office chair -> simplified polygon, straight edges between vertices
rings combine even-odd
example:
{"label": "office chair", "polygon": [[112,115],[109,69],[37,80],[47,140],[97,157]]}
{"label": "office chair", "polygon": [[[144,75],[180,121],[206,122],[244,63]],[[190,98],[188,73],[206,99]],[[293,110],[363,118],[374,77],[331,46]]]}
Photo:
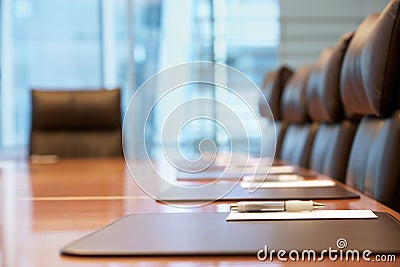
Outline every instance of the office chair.
{"label": "office chair", "polygon": [[108,90],[101,90],[55,91],[32,89],[32,116],[29,151],[30,155],[54,155],[63,158],[102,157],[118,157],[122,156],[122,131],[121,122],[120,89]]}
{"label": "office chair", "polygon": [[[292,69],[286,66],[280,66],[278,69],[268,72],[263,82],[262,92],[270,108],[272,114],[268,111],[263,98],[259,102],[259,111],[262,117],[265,118],[263,128],[263,151],[262,156],[270,157],[274,155],[265,154],[273,150],[272,146],[275,146],[275,157],[279,159],[281,152],[281,148],[285,132],[287,127],[287,123],[281,120],[282,118],[280,109],[280,105],[283,89],[289,79],[293,73]],[[277,134],[273,140],[273,133]],[[269,118],[271,114],[273,118]]]}
{"label": "office chair", "polygon": [[400,0],[392,0],[380,14],[373,14],[367,17],[357,29],[351,41],[344,58],[341,74],[341,97],[346,113],[363,115],[355,136],[351,151],[346,178],[346,183],[364,193],[373,197],[388,206],[400,212],[400,166],[399,162],[400,154],[400,83],[399,75],[400,63]]}
{"label": "office chair", "polygon": [[318,123],[311,123],[307,111],[306,89],[308,85],[308,77],[312,67],[305,65],[296,70],[285,86],[281,101],[281,110],[283,120],[289,124],[283,139],[280,158],[284,160],[303,167],[308,168],[313,141],[318,128]]}
{"label": "office chair", "polygon": [[335,46],[329,47],[322,51],[310,74],[307,92],[307,106],[308,112],[312,121],[321,123],[315,137],[311,153],[310,164],[310,168],[322,173],[326,174],[344,183],[348,160],[352,143],[357,127],[357,120],[348,116],[343,112],[343,107],[340,98],[340,74],[342,62],[349,43],[354,33],[350,33],[344,35]]}

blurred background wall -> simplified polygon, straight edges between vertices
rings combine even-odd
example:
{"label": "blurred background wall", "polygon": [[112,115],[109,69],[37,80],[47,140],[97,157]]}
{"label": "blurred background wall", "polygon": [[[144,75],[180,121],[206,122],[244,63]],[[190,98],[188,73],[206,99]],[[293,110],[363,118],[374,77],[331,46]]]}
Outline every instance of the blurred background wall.
{"label": "blurred background wall", "polygon": [[[213,61],[223,63],[238,69],[260,86],[265,73],[281,64],[287,64],[295,68],[303,64],[310,64],[316,59],[323,48],[334,44],[341,35],[354,29],[366,15],[383,9],[389,0],[175,0],[1,0],[0,77],[1,81],[0,102],[0,156],[26,155],[30,126],[30,88],[59,89],[88,89],[121,87],[123,94],[123,112],[136,89],[152,75],[169,66],[190,61]],[[203,136],[212,137],[218,142],[219,130],[211,125],[198,123],[182,136],[182,146],[192,147],[195,141]],[[184,99],[199,96],[217,97],[212,90],[193,89],[182,93],[179,98]],[[148,144],[160,142],[156,115],[151,121],[153,129],[146,137]],[[257,146],[260,136],[250,131],[252,145]],[[152,101],[153,94],[150,92],[143,101]],[[241,94],[253,94],[244,88]],[[258,101],[255,97],[251,105],[256,106]]]}

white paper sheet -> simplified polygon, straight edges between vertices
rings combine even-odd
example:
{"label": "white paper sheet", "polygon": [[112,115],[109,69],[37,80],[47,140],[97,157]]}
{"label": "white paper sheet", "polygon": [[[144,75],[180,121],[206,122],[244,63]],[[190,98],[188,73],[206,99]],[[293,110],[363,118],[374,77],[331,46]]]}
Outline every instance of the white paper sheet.
{"label": "white paper sheet", "polygon": [[255,182],[241,182],[241,187],[246,189],[253,188],[282,188],[303,187],[328,187],[335,186],[335,182],[334,182],[330,180],[301,180],[297,181],[289,181],[265,182],[261,183]]}
{"label": "white paper sheet", "polygon": [[293,166],[287,165],[283,165],[281,166],[271,166],[269,174],[271,175],[274,174],[287,174],[294,173],[296,170],[297,169]]}
{"label": "white paper sheet", "polygon": [[220,166],[225,166],[229,164],[231,166],[240,168],[247,167],[267,166],[268,166],[272,165],[273,161],[271,158],[247,158],[239,160],[232,159],[231,161],[227,161],[221,164],[221,161],[220,164],[219,162]]}
{"label": "white paper sheet", "polygon": [[264,169],[262,166],[258,167],[246,167],[248,168],[242,167],[230,166],[226,171],[220,170],[211,170],[200,172],[192,172],[194,173],[186,172],[177,172],[176,176],[178,180],[187,180],[187,179],[191,180],[196,179],[194,180],[216,179],[220,178],[221,179],[232,179],[237,180],[244,175],[266,175],[270,175],[289,174],[294,172],[295,168],[292,166],[272,166],[268,174],[268,169]]}
{"label": "white paper sheet", "polygon": [[252,166],[246,166],[248,167],[243,166],[239,167],[234,165],[230,165],[228,169],[228,172],[243,173],[243,172],[247,174],[260,174],[258,175],[265,174],[273,175],[282,174],[292,174],[296,171],[295,167],[287,165],[283,166],[271,166],[270,169],[268,165]]}
{"label": "white paper sheet", "polygon": [[277,174],[279,175],[274,174],[270,175],[270,174],[266,176],[264,175],[252,175],[244,176],[241,181],[248,182],[281,182],[296,181],[300,181],[304,180],[304,177],[294,174]]}
{"label": "white paper sheet", "polygon": [[238,181],[243,174],[223,172],[224,171],[206,171],[202,172],[194,173],[178,172],[176,176],[178,180],[212,180],[219,179],[226,180],[224,179],[234,180]]}
{"label": "white paper sheet", "polygon": [[[250,158],[248,154],[235,153],[231,154],[232,153],[219,153],[219,154],[215,156],[215,162],[216,164],[225,166],[228,164],[235,165],[239,167],[242,166],[257,166],[261,164],[266,164],[271,165],[272,161],[273,163],[273,158],[265,157],[251,157]],[[213,159],[215,155],[211,155],[211,157],[209,156],[207,157]]]}
{"label": "white paper sheet", "polygon": [[288,220],[323,219],[357,219],[378,218],[371,210],[315,210],[311,212],[256,212],[242,213],[234,211],[230,212],[230,213],[226,219],[226,221],[236,221],[259,220]]}

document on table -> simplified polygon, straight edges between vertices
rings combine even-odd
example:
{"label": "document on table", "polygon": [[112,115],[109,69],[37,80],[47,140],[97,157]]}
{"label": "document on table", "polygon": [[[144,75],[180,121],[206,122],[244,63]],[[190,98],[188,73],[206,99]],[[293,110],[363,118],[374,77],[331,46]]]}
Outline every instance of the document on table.
{"label": "document on table", "polygon": [[319,219],[372,219],[378,217],[370,210],[313,210],[315,211],[293,212],[251,212],[243,213],[235,211],[230,212],[230,213],[226,219],[226,221],[238,221],[261,220],[296,220]]}
{"label": "document on table", "polygon": [[188,172],[178,171],[176,177],[179,180],[185,180],[224,179],[234,179],[236,180],[240,178],[244,175],[267,175],[267,177],[270,175],[293,174],[296,168],[292,166],[272,166],[269,170],[265,167],[259,166],[261,167],[243,167],[231,166],[224,170],[207,170],[199,172]]}
{"label": "document on table", "polygon": [[287,165],[283,165],[281,166],[271,166],[270,171],[269,169],[269,174],[290,174],[295,172],[296,170],[297,169],[293,166]]}
{"label": "document on table", "polygon": [[247,175],[242,178],[242,181],[247,182],[281,182],[296,181],[300,181],[304,180],[304,177],[294,174],[270,174],[268,175]]}
{"label": "document on table", "polygon": [[263,165],[257,166],[246,166],[248,167],[243,166],[239,167],[234,165],[231,165],[227,171],[232,173],[234,172],[238,174],[243,174],[241,173],[248,174],[257,174],[261,175],[262,174],[267,175],[290,174],[294,174],[296,170],[297,169],[293,166],[288,165],[280,166],[270,166],[272,167],[266,166],[261,166]]}
{"label": "document on table", "polygon": [[179,180],[205,180],[224,179],[228,179],[239,180],[243,174],[234,173],[219,171],[214,171],[194,172],[193,173],[187,172],[183,172],[179,171],[175,177]]}
{"label": "document on table", "polygon": [[[264,157],[250,157],[246,154],[222,154],[224,153],[217,155],[215,158],[215,163],[218,165],[234,165],[239,167],[242,166],[247,166],[272,165],[273,161],[273,159],[272,158]],[[211,158],[213,157],[208,157]]]}
{"label": "document on table", "polygon": [[248,182],[244,181],[240,183],[241,187],[246,189],[253,188],[261,188],[259,189],[266,188],[291,188],[296,187],[294,188],[303,187],[330,187],[335,186],[335,182],[330,180],[301,180],[297,181],[292,181],[262,182],[261,183],[257,182]]}

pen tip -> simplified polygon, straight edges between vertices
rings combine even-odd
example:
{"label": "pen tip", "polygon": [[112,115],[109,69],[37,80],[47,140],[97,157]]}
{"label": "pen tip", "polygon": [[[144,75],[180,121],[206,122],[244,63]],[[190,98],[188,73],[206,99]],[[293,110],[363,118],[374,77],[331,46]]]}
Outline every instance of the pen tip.
{"label": "pen tip", "polygon": [[231,204],[230,206],[230,210],[233,211],[237,211],[238,209],[238,208],[237,204]]}
{"label": "pen tip", "polygon": [[324,207],[325,205],[326,204],[315,202],[313,204],[314,207]]}

